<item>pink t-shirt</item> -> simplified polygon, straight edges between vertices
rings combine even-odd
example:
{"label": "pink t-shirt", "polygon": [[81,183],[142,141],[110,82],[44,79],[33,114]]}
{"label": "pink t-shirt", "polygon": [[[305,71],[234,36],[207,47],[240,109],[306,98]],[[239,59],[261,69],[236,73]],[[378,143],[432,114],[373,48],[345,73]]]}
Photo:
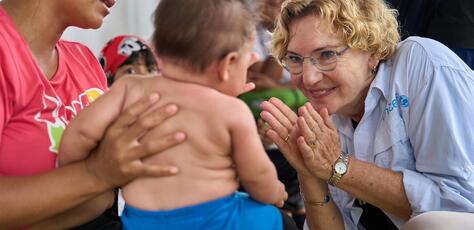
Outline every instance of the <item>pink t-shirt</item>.
{"label": "pink t-shirt", "polygon": [[106,78],[96,58],[88,48],[78,43],[63,41],[59,41],[56,46],[59,57],[59,63],[57,71],[52,79],[48,80],[41,71],[28,46],[16,29],[12,21],[5,11],[0,6],[0,175],[31,175],[55,169],[58,147],[61,136],[67,124],[77,113],[103,93],[106,89]]}

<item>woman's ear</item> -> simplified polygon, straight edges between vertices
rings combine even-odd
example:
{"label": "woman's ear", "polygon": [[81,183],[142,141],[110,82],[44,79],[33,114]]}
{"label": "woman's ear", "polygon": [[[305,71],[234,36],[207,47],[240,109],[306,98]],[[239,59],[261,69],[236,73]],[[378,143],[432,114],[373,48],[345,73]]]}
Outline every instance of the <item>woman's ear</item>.
{"label": "woman's ear", "polygon": [[369,67],[369,69],[372,71],[376,69],[377,69],[377,67],[380,61],[380,59],[379,55],[378,55],[374,53],[372,53],[369,58],[369,63],[368,61]]}
{"label": "woman's ear", "polygon": [[239,57],[239,53],[234,51],[227,54],[225,57],[218,61],[218,76],[220,81],[225,81],[228,79],[229,79],[230,72],[232,71],[233,66],[237,61],[237,60]]}

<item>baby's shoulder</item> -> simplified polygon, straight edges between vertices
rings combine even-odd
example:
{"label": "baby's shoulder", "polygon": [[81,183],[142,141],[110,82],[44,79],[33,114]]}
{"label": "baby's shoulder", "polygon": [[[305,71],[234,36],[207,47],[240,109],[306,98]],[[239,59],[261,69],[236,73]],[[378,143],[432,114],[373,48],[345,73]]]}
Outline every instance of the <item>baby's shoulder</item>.
{"label": "baby's shoulder", "polygon": [[213,100],[216,107],[228,112],[231,111],[237,112],[242,110],[243,109],[247,109],[248,107],[243,100],[242,100],[237,97],[231,96],[218,92],[210,96],[211,98],[215,98]]}
{"label": "baby's shoulder", "polygon": [[213,114],[213,116],[220,117],[221,120],[234,120],[234,118],[241,119],[247,114],[252,118],[250,110],[246,104],[240,99],[236,97],[227,95],[213,89],[209,88],[199,90],[199,94],[194,96],[190,95],[186,97],[189,103],[193,104],[193,107],[198,107],[199,110]]}

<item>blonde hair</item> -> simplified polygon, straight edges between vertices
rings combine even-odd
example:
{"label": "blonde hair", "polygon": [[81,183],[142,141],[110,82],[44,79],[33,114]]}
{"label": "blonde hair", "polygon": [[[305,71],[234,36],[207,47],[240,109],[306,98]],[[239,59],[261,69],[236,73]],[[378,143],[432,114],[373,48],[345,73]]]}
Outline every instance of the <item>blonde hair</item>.
{"label": "blonde hair", "polygon": [[277,19],[275,31],[273,31],[272,44],[272,53],[279,62],[286,54],[289,41],[289,24],[296,19],[311,15],[319,16],[329,24],[327,25],[332,25],[333,31],[341,35],[344,42],[351,48],[356,48],[374,53],[378,58],[382,60],[390,58],[395,52],[396,46],[400,39],[398,28],[398,23],[396,19],[397,11],[393,9],[389,9],[383,0],[286,0],[282,5],[282,9],[280,14]]}

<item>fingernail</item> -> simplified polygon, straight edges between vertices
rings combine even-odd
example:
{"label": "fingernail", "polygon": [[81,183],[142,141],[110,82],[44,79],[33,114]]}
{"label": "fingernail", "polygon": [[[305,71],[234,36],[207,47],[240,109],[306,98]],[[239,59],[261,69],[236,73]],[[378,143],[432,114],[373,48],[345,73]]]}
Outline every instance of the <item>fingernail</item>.
{"label": "fingernail", "polygon": [[185,134],[181,132],[179,132],[175,134],[175,139],[178,141],[183,141],[185,138]]}
{"label": "fingernail", "polygon": [[174,167],[171,167],[169,170],[170,173],[177,173],[179,171],[178,168]]}
{"label": "fingernail", "polygon": [[168,105],[166,108],[166,112],[169,114],[173,114],[177,112],[178,109],[176,105]]}

